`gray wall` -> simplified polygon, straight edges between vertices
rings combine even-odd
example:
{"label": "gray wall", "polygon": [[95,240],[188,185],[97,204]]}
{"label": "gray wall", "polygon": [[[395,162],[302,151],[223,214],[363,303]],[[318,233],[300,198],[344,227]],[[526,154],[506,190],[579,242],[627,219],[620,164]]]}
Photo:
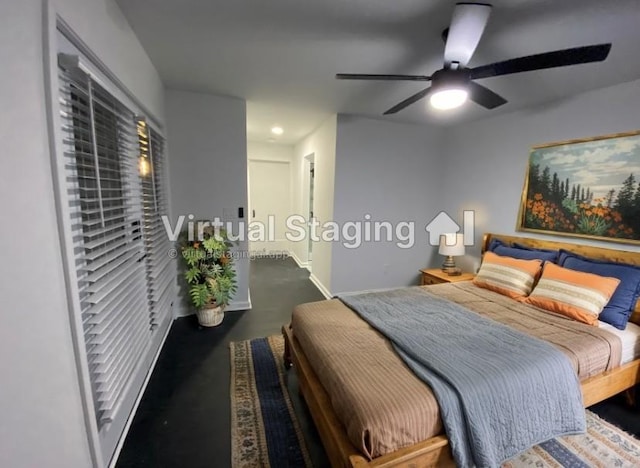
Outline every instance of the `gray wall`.
{"label": "gray wall", "polygon": [[[537,107],[461,125],[448,129],[444,132],[443,167],[445,194],[443,198],[445,208],[461,217],[463,210],[476,210],[476,233],[477,247],[468,250],[469,254],[465,261],[466,268],[473,268],[478,264],[479,244],[482,233],[487,231],[508,234],[514,234],[530,147],[537,144],[636,130],[640,127],[640,80],[582,94]],[[639,248],[609,243],[598,243],[606,247],[635,250]],[[521,235],[536,237],[528,232]],[[582,241],[586,243],[599,244],[596,242]]]}
{"label": "gray wall", "polygon": [[[294,149],[293,172],[293,190],[294,212],[307,217],[309,210],[308,188],[309,180],[308,167],[305,162],[305,157],[314,154],[314,216],[321,224],[334,218],[334,185],[336,154],[336,140],[337,116],[333,115],[327,119],[313,132],[295,145]],[[325,295],[331,295],[332,287],[331,281],[332,261],[332,243],[321,240],[313,242],[312,252],[311,279]],[[306,264],[308,260],[308,245],[306,240],[291,243],[291,250],[301,264]]]}
{"label": "gray wall", "polygon": [[[240,99],[174,90],[167,90],[166,95],[168,142],[171,155],[169,171],[172,195],[171,204],[174,221],[180,215],[194,215],[196,220],[220,218],[225,220],[225,214],[233,214],[228,219],[237,222],[237,209],[242,206],[245,210],[245,223],[247,219],[247,167],[246,112],[245,101]],[[249,258],[242,258],[235,261],[238,278],[238,291],[228,310],[248,308]],[[183,297],[177,310],[178,316],[193,312]],[[249,249],[247,240],[234,246],[235,251],[245,252]]]}
{"label": "gray wall", "polygon": [[355,249],[347,248],[340,243],[333,243],[331,293],[356,290],[410,285],[418,282],[418,270],[428,265],[435,248],[429,246],[425,226],[441,209],[441,171],[439,130],[421,125],[401,124],[346,115],[338,115],[334,207],[334,220],[339,223],[364,221],[366,213],[371,215],[371,220],[388,221],[393,224],[404,221],[413,221],[415,225],[415,244],[409,249],[398,248],[395,240],[391,242],[368,242]]}
{"label": "gray wall", "polygon": [[[2,309],[0,316],[0,415],[0,466],[13,468],[45,466],[70,468],[91,466],[91,462],[73,350],[57,226],[45,104],[43,58],[43,2],[39,0],[0,1],[0,59],[3,66],[0,89],[0,140],[3,146],[0,161],[0,214],[3,220],[0,243],[3,247],[0,274],[0,294]],[[82,37],[113,71],[134,91],[141,90],[146,103],[162,119],[161,81],[117,6],[111,1],[58,0],[54,3],[58,12]]]}

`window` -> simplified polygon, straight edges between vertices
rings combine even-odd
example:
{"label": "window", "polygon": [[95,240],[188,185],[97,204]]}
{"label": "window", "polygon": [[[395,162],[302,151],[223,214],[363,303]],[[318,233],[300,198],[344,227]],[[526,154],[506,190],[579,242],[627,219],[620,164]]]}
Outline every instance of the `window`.
{"label": "window", "polygon": [[70,277],[77,285],[77,313],[81,315],[82,330],[75,333],[83,338],[96,422],[105,460],[110,459],[171,319],[175,277],[174,263],[168,254],[171,247],[160,216],[168,214],[164,145],[162,136],[80,67],[78,57],[59,54],[59,98],[64,150],[64,174],[58,178],[63,201],[68,205],[67,235],[72,238],[73,252],[66,257],[74,263],[69,265]]}
{"label": "window", "polygon": [[165,179],[164,139],[151,129],[143,119],[139,119],[137,126],[139,145],[139,170],[142,186],[143,213],[144,227],[143,231],[147,253],[146,263],[147,279],[149,287],[149,320],[153,332],[164,324],[168,318],[169,304],[173,298],[170,286],[174,278],[172,263],[172,258],[169,254],[171,246],[163,225],[162,216],[168,215],[168,203]]}

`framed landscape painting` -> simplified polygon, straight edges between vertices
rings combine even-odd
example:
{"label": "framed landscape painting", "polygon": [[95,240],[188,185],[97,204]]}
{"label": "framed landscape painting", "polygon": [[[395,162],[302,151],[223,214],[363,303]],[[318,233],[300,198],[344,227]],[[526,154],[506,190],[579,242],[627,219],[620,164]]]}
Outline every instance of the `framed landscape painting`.
{"label": "framed landscape painting", "polygon": [[522,231],[530,231],[619,242],[640,244],[640,131],[543,145],[533,147],[530,154],[517,228]]}

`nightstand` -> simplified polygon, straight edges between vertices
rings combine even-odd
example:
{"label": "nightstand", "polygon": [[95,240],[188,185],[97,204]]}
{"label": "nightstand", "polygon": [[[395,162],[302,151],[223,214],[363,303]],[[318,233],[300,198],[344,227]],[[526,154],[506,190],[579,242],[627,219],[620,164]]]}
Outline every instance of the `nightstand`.
{"label": "nightstand", "polygon": [[446,273],[439,269],[420,269],[421,277],[421,285],[432,285],[436,284],[451,283],[471,280],[476,276],[471,273],[463,273],[457,276],[450,276]]}

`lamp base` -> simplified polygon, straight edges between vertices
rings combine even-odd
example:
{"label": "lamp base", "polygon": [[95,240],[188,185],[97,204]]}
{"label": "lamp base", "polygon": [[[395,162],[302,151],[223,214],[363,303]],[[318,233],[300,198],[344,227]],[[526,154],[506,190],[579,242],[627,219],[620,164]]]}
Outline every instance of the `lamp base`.
{"label": "lamp base", "polygon": [[442,265],[442,271],[448,273],[455,273],[457,270],[454,260],[453,256],[447,256],[443,264]]}

